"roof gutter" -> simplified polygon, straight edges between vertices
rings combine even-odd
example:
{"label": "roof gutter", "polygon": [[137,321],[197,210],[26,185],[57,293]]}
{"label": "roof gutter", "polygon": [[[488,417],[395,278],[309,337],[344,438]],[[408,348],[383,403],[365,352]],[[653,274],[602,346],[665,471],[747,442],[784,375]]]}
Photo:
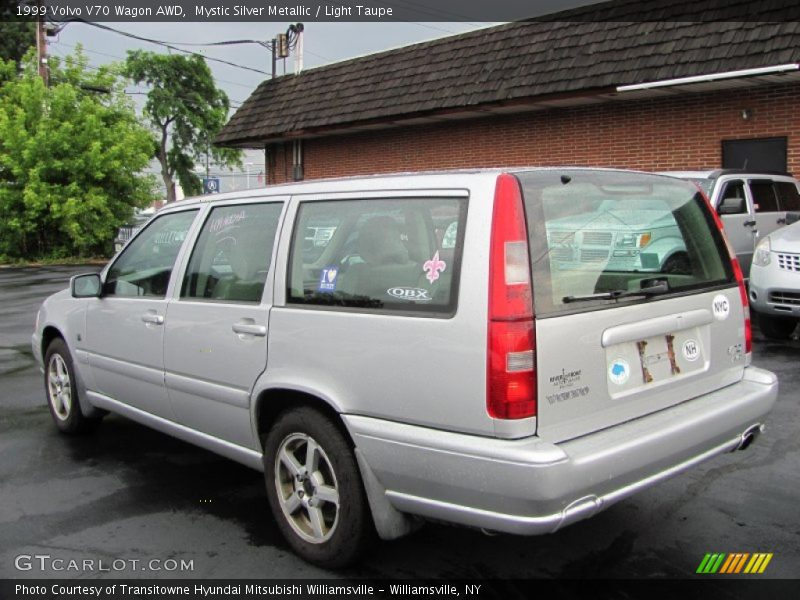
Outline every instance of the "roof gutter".
{"label": "roof gutter", "polygon": [[790,71],[796,71],[800,68],[800,64],[796,63],[789,63],[789,64],[732,71],[712,74],[695,76],[664,80],[628,85],[623,85],[616,88],[616,92],[625,92],[684,85],[689,84],[710,82],[720,80],[763,75],[782,73]]}

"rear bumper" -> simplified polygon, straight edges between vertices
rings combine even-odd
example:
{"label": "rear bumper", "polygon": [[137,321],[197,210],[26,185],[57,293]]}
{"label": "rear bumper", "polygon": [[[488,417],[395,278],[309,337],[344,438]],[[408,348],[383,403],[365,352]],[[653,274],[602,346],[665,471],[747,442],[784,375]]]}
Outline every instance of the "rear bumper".
{"label": "rear bumper", "polygon": [[568,524],[589,517],[614,503],[719,454],[734,450],[740,445],[744,432],[760,425],[776,400],[778,383],[774,374],[750,366],[739,383],[659,412],[569,442],[552,444],[535,437],[518,440],[505,440],[457,434],[358,416],[345,416],[345,420],[362,455],[384,488],[391,504],[400,511],[486,529],[528,535],[552,532]]}

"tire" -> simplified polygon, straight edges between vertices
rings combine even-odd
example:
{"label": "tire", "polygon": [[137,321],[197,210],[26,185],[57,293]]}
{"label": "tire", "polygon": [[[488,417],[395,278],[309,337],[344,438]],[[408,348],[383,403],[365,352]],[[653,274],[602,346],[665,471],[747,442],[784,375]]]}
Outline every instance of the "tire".
{"label": "tire", "polygon": [[374,540],[376,535],[356,460],[349,441],[336,425],[318,411],[308,407],[299,407],[280,414],[267,435],[264,444],[264,466],[267,494],[272,512],[283,535],[296,554],[312,564],[327,568],[340,568],[353,564]]}
{"label": "tire", "polygon": [[63,433],[70,435],[77,435],[92,432],[99,424],[102,417],[86,417],[81,411],[72,358],[64,340],[56,337],[49,345],[46,351],[44,359],[45,371],[44,377],[45,393],[50,413],[57,428]]}
{"label": "tire", "polygon": [[797,319],[793,318],[778,317],[759,313],[757,316],[759,327],[763,335],[769,339],[782,340],[789,340],[797,325]]}

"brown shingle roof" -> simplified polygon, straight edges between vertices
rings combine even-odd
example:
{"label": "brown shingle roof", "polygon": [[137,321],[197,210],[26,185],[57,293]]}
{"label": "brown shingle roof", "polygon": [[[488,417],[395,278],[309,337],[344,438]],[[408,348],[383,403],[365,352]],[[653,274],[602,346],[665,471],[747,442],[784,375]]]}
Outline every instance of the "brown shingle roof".
{"label": "brown shingle roof", "polygon": [[[243,104],[215,140],[221,145],[243,145],[290,137],[321,133],[350,125],[405,118],[545,96],[613,90],[615,86],[791,63],[800,62],[800,23],[643,21],[639,22],[537,21],[507,24],[370,55],[263,82]],[[732,5],[752,8],[752,1],[731,0]],[[692,8],[699,3],[678,0],[677,4]],[[616,3],[628,7],[630,1]]]}

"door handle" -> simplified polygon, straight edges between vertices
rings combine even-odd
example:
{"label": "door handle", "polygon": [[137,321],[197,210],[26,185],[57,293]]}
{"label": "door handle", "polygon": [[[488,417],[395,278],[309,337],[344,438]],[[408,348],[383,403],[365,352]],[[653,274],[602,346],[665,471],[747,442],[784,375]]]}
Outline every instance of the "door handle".
{"label": "door handle", "polygon": [[234,323],[232,327],[233,332],[240,334],[244,334],[262,337],[267,335],[267,327],[263,325],[258,325],[251,319],[247,319]]}
{"label": "door handle", "polygon": [[141,315],[141,319],[143,322],[152,324],[161,325],[164,323],[164,317],[154,312],[147,312]]}
{"label": "door handle", "polygon": [[785,225],[786,223],[786,218],[780,218],[778,219],[777,219],[776,223],[780,225]]}
{"label": "door handle", "polygon": [[751,220],[743,222],[743,226],[748,227],[753,227],[758,223],[754,220]]}

